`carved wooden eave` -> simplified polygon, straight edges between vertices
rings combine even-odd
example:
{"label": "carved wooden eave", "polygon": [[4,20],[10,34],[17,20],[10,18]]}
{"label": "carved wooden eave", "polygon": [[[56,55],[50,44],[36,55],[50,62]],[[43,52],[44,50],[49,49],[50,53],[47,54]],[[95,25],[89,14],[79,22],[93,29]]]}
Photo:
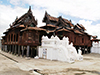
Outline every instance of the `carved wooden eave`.
{"label": "carved wooden eave", "polygon": [[32,30],[43,31],[47,31],[45,29],[37,27],[28,27],[26,28],[21,30],[21,32],[28,30]]}
{"label": "carved wooden eave", "polygon": [[57,32],[64,32],[62,31],[67,32],[72,32],[67,29],[63,28],[56,31]]}
{"label": "carved wooden eave", "polygon": [[16,28],[25,28],[25,26],[23,25],[20,25],[16,26]]}
{"label": "carved wooden eave", "polygon": [[56,28],[56,26],[51,24],[47,24],[44,26],[39,27],[42,28],[49,27]]}
{"label": "carved wooden eave", "polygon": [[3,33],[3,34],[7,34],[9,30],[8,29],[4,32]]}
{"label": "carved wooden eave", "polygon": [[56,28],[56,26],[51,24],[46,24],[46,26]]}
{"label": "carved wooden eave", "polygon": [[81,30],[85,31],[86,30],[84,26],[81,24],[76,23],[78,24],[74,26],[76,26]]}
{"label": "carved wooden eave", "polygon": [[85,30],[86,30],[85,27],[81,24],[80,23],[80,27]]}
{"label": "carved wooden eave", "polygon": [[46,33],[53,33],[57,30],[55,29],[53,30],[47,30]]}
{"label": "carved wooden eave", "polygon": [[90,41],[100,41],[100,39],[93,39]]}
{"label": "carved wooden eave", "polygon": [[92,35],[89,34],[85,32],[83,33],[86,34],[86,35],[91,37]]}
{"label": "carved wooden eave", "polygon": [[79,25],[75,25],[77,28],[81,30],[82,29]]}
{"label": "carved wooden eave", "polygon": [[97,39],[97,36],[90,36],[94,39]]}
{"label": "carved wooden eave", "polygon": [[[82,26],[81,28],[79,24],[78,24],[76,25],[75,25],[73,29],[75,33],[82,34],[83,36],[83,34],[88,36],[92,36],[90,35],[84,31],[85,29],[86,31],[85,27],[83,31],[82,30]],[[76,27],[76,28],[75,29],[75,27]],[[76,29],[77,28],[79,29]]]}
{"label": "carved wooden eave", "polygon": [[2,38],[5,38],[7,36],[2,36]]}
{"label": "carved wooden eave", "polygon": [[74,33],[81,35],[83,35],[85,34],[77,30],[74,30]]}
{"label": "carved wooden eave", "polygon": [[69,20],[62,18],[62,20],[66,23],[70,25],[70,27],[74,27],[74,26]]}
{"label": "carved wooden eave", "polygon": [[80,26],[79,25],[75,25],[73,29],[77,30],[83,33],[84,33],[84,32]]}
{"label": "carved wooden eave", "polygon": [[6,30],[3,34],[7,33],[8,32],[12,29],[17,28],[25,28],[25,26],[23,25],[17,25],[12,27],[11,27]]}

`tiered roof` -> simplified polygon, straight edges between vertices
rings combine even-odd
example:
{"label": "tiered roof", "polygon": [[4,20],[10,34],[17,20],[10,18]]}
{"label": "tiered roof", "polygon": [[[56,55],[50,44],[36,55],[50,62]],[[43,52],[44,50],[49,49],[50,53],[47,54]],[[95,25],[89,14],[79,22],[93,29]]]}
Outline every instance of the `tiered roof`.
{"label": "tiered roof", "polygon": [[46,22],[46,20],[55,21],[53,22],[58,22],[58,18],[51,16],[46,12],[45,11],[45,15],[43,19],[43,22]]}
{"label": "tiered roof", "polygon": [[70,28],[75,26],[73,25],[72,24],[72,23],[66,19],[65,19],[60,16],[58,19],[59,19],[57,23],[56,24],[57,27],[61,22],[62,25],[61,26],[67,27],[71,27]]}
{"label": "tiered roof", "polygon": [[[66,32],[74,31],[74,33],[81,35],[86,34],[90,36],[92,35],[87,34],[89,33],[83,32],[86,30],[84,26],[81,24],[74,25],[71,23],[72,22],[66,19],[61,17],[61,16],[57,18],[50,15],[46,12],[44,18],[43,17],[43,22],[45,22],[50,21],[48,22],[52,21],[55,22],[55,25],[49,24],[48,23],[44,26],[42,26],[42,28],[47,26],[48,27],[55,27],[55,31],[59,32],[60,31],[68,31]],[[60,26],[60,24],[61,24],[61,25]]]}
{"label": "tiered roof", "polygon": [[[20,18],[16,17],[15,21],[11,24],[13,25],[10,24],[10,28],[7,29],[6,32],[2,33],[4,34],[8,33],[11,29],[16,28],[22,28],[21,32],[22,31],[27,29],[32,30],[32,29],[35,30],[42,30],[46,31],[44,29],[37,27],[37,20],[35,20],[35,18],[32,13],[31,8],[31,7],[30,5],[28,12],[21,16]],[[30,25],[33,24],[33,27],[28,26]]]}
{"label": "tiered roof", "polygon": [[17,26],[21,24],[25,24],[24,25],[28,22],[29,23],[35,23],[33,24],[37,25],[37,20],[35,20],[35,18],[32,13],[31,8],[31,7],[30,5],[28,12],[23,15],[19,18],[17,17],[13,23],[11,24],[13,25],[9,25],[12,27]]}

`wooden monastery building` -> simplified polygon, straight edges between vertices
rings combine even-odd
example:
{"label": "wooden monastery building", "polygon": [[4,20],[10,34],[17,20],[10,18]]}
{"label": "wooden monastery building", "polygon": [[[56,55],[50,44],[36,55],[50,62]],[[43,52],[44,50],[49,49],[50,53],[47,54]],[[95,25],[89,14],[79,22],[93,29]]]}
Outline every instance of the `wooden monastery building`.
{"label": "wooden monastery building", "polygon": [[39,40],[39,36],[43,35],[42,32],[45,32],[45,29],[44,29],[37,27],[37,20],[35,20],[35,18],[32,14],[31,7],[30,7],[27,13],[26,13],[22,16],[20,18],[16,18],[14,22],[13,22],[11,26],[10,24],[10,28],[6,30],[7,31],[3,33],[6,35],[1,38],[3,38],[2,40],[3,50],[7,52],[9,52],[16,55],[17,53],[18,55],[19,57],[20,55],[30,57],[28,56],[32,57],[36,56],[37,52],[37,46],[41,45],[40,44]]}
{"label": "wooden monastery building", "polygon": [[90,35],[84,31],[86,30],[84,26],[80,24],[73,25],[71,21],[70,19],[70,21],[61,17],[61,16],[57,18],[52,16],[50,16],[46,11],[43,19],[44,24],[45,22],[46,24],[45,26],[37,27],[37,20],[35,20],[35,18],[32,13],[31,8],[30,6],[28,12],[21,16],[20,18],[16,18],[14,22],[11,25],[10,23],[10,28],[7,29],[5,33],[4,31],[5,36],[2,37],[2,50],[16,55],[17,54],[18,56],[23,55],[21,56],[34,57],[37,55],[38,55],[38,49],[37,49],[41,44],[41,39],[43,35],[48,36],[50,38],[53,34],[54,36],[57,35],[61,40],[64,36],[67,37],[68,37],[70,42],[69,43],[73,42],[73,44],[77,51],[80,48],[81,49],[83,54],[86,53],[90,53],[90,49],[92,45],[90,38],[91,38],[91,35]]}

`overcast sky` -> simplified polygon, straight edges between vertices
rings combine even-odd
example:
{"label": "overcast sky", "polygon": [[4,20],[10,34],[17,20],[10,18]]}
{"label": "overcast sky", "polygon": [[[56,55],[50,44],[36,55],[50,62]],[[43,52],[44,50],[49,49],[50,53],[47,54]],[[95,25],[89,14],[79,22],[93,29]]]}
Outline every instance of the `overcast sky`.
{"label": "overcast sky", "polygon": [[9,24],[12,24],[16,18],[16,16],[20,17],[21,16],[27,12],[29,7],[30,6],[31,6],[33,14],[33,17],[34,15],[36,20],[37,18],[38,22],[38,26],[42,26],[46,24],[41,22],[43,21],[42,20],[44,16],[46,10],[51,16],[57,17],[62,16],[64,18],[69,19],[67,20],[72,20],[72,22],[75,26],[76,23],[82,24],[87,30],[86,32],[87,32],[91,35],[97,35],[100,40],[100,0],[0,0],[0,35],[1,37],[4,31],[9,28]]}

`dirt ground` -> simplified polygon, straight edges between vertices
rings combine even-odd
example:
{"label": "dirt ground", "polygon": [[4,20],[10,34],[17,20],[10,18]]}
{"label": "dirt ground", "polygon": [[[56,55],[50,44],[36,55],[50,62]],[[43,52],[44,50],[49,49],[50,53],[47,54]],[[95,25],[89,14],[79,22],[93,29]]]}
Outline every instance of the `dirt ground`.
{"label": "dirt ground", "polygon": [[44,59],[40,59],[26,58],[27,57],[22,58],[20,55],[20,57],[4,52],[0,51],[0,75],[100,75],[100,54],[93,54],[95,53],[87,54],[83,55],[83,59],[84,57],[83,61],[75,61],[75,63],[70,63],[57,61],[53,61]]}

